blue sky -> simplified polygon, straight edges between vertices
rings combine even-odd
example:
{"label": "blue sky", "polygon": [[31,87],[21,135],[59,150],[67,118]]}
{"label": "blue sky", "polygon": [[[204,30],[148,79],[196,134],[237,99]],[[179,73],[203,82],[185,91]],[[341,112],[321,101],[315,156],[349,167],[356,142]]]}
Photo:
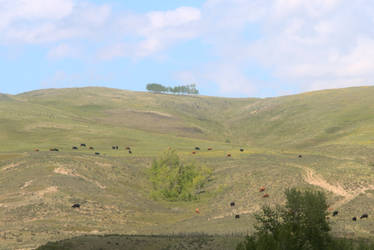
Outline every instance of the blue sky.
{"label": "blue sky", "polygon": [[150,0],[126,1],[110,0],[0,0],[0,92],[14,94],[37,89],[92,86],[103,86],[122,89],[144,91],[146,83],[153,82],[169,85],[196,83],[202,95],[237,97],[267,97],[291,94],[321,89],[368,85],[374,84],[374,19],[371,14],[374,10],[374,2],[367,0],[352,1],[344,0],[200,0],[168,0],[158,1]]}

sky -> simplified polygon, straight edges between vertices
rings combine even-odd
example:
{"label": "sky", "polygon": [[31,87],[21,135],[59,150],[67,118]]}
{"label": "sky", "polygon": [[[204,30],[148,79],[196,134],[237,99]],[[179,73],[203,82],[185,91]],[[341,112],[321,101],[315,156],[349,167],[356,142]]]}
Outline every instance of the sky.
{"label": "sky", "polygon": [[269,97],[293,94],[314,90],[369,85],[374,85],[374,0],[368,0],[168,0],[0,0],[0,93],[16,94],[38,89],[95,86],[100,86],[138,91],[144,91],[147,83],[158,83],[168,86],[182,85],[195,83],[202,95],[233,97]]}

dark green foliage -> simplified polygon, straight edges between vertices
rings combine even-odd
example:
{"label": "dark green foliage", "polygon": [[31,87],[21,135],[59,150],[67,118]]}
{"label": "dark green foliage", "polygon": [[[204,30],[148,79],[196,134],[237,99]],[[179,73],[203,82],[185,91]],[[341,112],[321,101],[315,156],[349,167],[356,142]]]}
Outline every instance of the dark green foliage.
{"label": "dark green foliage", "polygon": [[162,85],[160,84],[154,83],[151,83],[147,84],[146,88],[148,91],[157,92],[167,92],[168,89]]}
{"label": "dark green foliage", "polygon": [[204,166],[200,166],[194,163],[189,163],[185,164],[181,162],[178,156],[174,150],[168,150],[165,154],[158,159],[153,161],[149,176],[154,190],[152,194],[154,198],[160,197],[167,200],[174,201],[182,200],[185,201],[189,201],[197,199],[208,179],[211,174],[211,170]]}
{"label": "dark green foliage", "polygon": [[322,192],[308,191],[302,192],[295,189],[289,189],[285,191],[286,201],[285,207],[278,206],[274,209],[268,206],[264,206],[261,213],[254,215],[259,225],[256,225],[256,233],[251,236],[247,236],[246,240],[238,245],[236,249],[243,250],[322,250],[332,250],[337,249],[341,250],[350,249],[373,249],[374,246],[369,246],[362,242],[355,244],[347,240],[340,240],[334,239],[327,233],[331,230],[326,219],[327,209],[326,197]]}
{"label": "dark green foliage", "polygon": [[162,92],[180,94],[199,94],[198,88],[197,90],[195,84],[176,86],[174,87],[166,87],[160,84],[154,83],[149,83],[148,85],[147,83],[146,89],[149,91],[161,93]]}

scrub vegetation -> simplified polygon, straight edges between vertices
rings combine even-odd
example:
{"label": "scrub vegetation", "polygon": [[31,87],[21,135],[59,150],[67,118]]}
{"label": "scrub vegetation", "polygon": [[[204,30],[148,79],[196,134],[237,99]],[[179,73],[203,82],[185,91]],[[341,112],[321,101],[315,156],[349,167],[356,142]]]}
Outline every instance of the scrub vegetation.
{"label": "scrub vegetation", "polygon": [[152,196],[155,198],[160,198],[171,201],[189,201],[199,199],[199,194],[205,192],[203,189],[212,173],[211,169],[210,169],[205,166],[200,166],[195,163],[182,163],[179,157],[174,150],[168,150],[163,156],[156,160],[154,160],[150,169],[150,180],[153,186]]}

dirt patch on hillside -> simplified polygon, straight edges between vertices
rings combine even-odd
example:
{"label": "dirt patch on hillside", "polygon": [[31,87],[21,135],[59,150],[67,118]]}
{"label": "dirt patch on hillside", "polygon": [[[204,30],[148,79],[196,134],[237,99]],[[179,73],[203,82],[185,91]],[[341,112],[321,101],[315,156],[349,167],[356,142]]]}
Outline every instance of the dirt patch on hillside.
{"label": "dirt patch on hillside", "polygon": [[3,166],[1,170],[4,171],[17,167],[24,163],[25,162],[18,162],[16,163],[12,163],[5,166]]}
{"label": "dirt patch on hillside", "polygon": [[314,170],[308,168],[304,168],[306,172],[304,176],[304,181],[312,185],[318,186],[322,188],[339,196],[341,196],[345,197],[349,195],[349,193],[338,183],[334,185],[333,185],[329,183],[319,175],[314,172]]}
{"label": "dirt patch on hillside", "polygon": [[103,185],[102,184],[95,180],[92,180],[78,173],[77,173],[71,169],[63,168],[64,167],[59,167],[54,169],[54,173],[65,175],[82,178],[83,179],[88,182],[92,183],[99,187],[99,188],[104,189],[107,187]]}
{"label": "dirt patch on hillside", "polygon": [[34,181],[32,180],[25,182],[25,184],[20,188],[22,189],[26,188],[31,185],[31,183]]}
{"label": "dirt patch on hillside", "polygon": [[328,182],[321,176],[317,174],[314,170],[304,166],[291,164],[293,165],[291,166],[297,167],[302,169],[306,172],[303,176],[305,182],[312,185],[317,186],[338,196],[340,196],[344,198],[340,200],[331,205],[331,207],[337,208],[349,202],[354,199],[361,194],[362,194],[369,190],[374,190],[374,185],[364,186],[366,187],[363,186],[354,190],[344,189],[340,183],[332,184]]}
{"label": "dirt patch on hillside", "polygon": [[56,193],[58,191],[58,187],[56,186],[52,186],[50,187],[49,187],[45,189],[35,192],[34,194],[40,197],[42,197],[47,194],[52,193]]}

